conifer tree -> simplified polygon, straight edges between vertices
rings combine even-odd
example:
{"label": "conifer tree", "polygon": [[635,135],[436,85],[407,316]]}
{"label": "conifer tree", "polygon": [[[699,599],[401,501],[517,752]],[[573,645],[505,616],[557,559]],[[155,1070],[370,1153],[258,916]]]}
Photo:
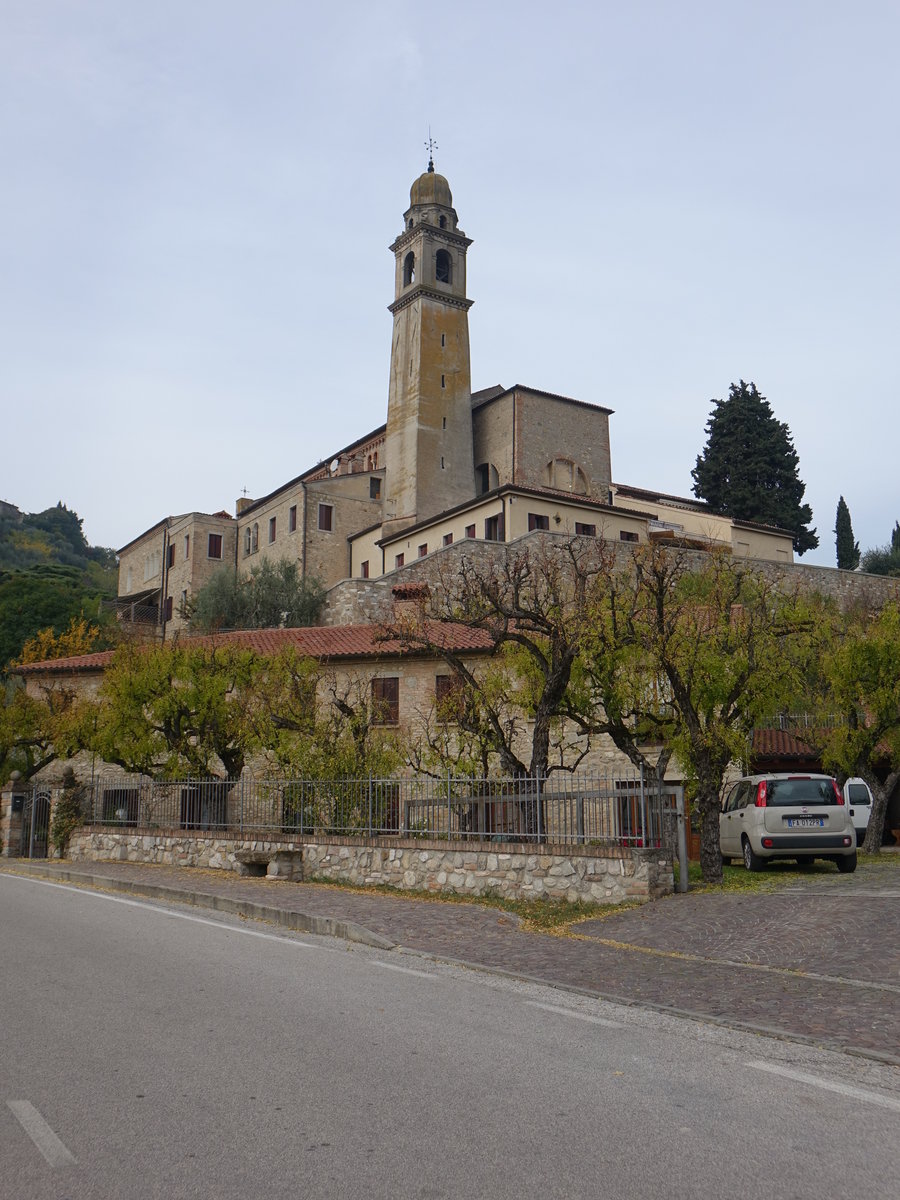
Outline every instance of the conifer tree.
{"label": "conifer tree", "polygon": [[739,385],[731,384],[727,400],[713,400],[714,407],[706,425],[707,443],[692,472],[695,494],[718,512],[736,519],[776,526],[791,532],[795,551],[800,554],[819,545],[816,530],[810,527],[813,511],[803,500],[805,486],[798,476],[799,461],[788,425],[776,419],[765,397],[758,393],[755,384],[740,380]]}
{"label": "conifer tree", "polygon": [[848,507],[842,495],[838,503],[836,513],[836,522],[834,532],[836,536],[836,559],[838,569],[854,570],[859,566],[860,558],[860,551],[859,544],[854,541],[851,519]]}

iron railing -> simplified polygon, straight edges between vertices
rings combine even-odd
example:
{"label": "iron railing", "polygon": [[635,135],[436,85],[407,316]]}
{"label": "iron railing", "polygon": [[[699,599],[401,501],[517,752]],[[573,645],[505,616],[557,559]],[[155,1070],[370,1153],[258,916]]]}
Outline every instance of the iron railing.
{"label": "iron railing", "polygon": [[219,834],[243,838],[288,838],[342,836],[419,838],[520,844],[537,843],[601,846],[623,852],[632,847],[672,846],[673,789],[660,790],[638,776],[587,774],[554,774],[546,778],[477,779],[448,776],[441,778],[377,778],[322,780],[242,780],[198,779],[155,781],[140,777],[100,777],[93,785],[85,816],[88,826],[155,833]]}

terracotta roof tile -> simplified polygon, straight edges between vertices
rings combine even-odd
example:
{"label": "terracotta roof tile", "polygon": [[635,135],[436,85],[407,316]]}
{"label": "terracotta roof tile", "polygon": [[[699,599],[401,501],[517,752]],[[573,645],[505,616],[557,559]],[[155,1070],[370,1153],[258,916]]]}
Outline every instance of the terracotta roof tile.
{"label": "terracotta roof tile", "polygon": [[816,755],[814,751],[791,732],[780,729],[758,728],[753,731],[752,746],[753,755],[757,757],[800,758],[806,759]]}
{"label": "terracotta roof tile", "polygon": [[[294,646],[300,654],[322,659],[370,659],[387,657],[410,656],[423,653],[405,648],[396,640],[385,637],[382,627],[377,625],[346,625],[237,631],[183,639],[181,644],[188,646],[223,646],[232,645],[251,649],[262,655],[277,653],[286,646]],[[101,671],[111,662],[114,652],[110,650],[81,656],[48,660],[15,668],[18,674],[60,674]],[[427,631],[436,644],[465,653],[490,650],[492,641],[484,631],[435,624]]]}

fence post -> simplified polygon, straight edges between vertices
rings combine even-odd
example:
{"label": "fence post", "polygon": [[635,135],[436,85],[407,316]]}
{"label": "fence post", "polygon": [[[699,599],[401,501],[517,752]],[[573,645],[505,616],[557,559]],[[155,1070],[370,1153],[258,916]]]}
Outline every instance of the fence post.
{"label": "fence post", "polygon": [[679,863],[679,872],[678,893],[686,893],[688,889],[688,864],[686,816],[683,785],[675,788],[676,806],[677,840],[677,847]]}
{"label": "fence post", "polygon": [[373,778],[371,772],[368,777],[368,822],[367,827],[369,836],[373,836],[373,795],[372,791],[373,783]]}
{"label": "fence post", "polygon": [[641,825],[641,843],[644,848],[648,847],[646,798],[645,787],[644,765],[641,762],[639,786]]}
{"label": "fence post", "polygon": [[535,778],[535,797],[537,808],[537,820],[538,840],[539,844],[543,842],[543,816],[542,807],[541,778],[539,774]]}
{"label": "fence post", "polygon": [[452,823],[452,805],[451,801],[452,793],[452,776],[448,769],[447,776],[447,800],[448,816],[447,835],[448,843],[451,839]]}

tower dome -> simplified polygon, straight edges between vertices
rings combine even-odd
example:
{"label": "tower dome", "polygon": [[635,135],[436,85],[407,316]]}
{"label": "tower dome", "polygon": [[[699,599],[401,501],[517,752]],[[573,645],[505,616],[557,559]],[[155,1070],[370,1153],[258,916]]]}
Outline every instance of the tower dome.
{"label": "tower dome", "polygon": [[410,191],[410,205],[437,204],[452,209],[452,196],[448,182],[445,177],[435,172],[433,162],[429,161],[428,169],[413,184]]}

